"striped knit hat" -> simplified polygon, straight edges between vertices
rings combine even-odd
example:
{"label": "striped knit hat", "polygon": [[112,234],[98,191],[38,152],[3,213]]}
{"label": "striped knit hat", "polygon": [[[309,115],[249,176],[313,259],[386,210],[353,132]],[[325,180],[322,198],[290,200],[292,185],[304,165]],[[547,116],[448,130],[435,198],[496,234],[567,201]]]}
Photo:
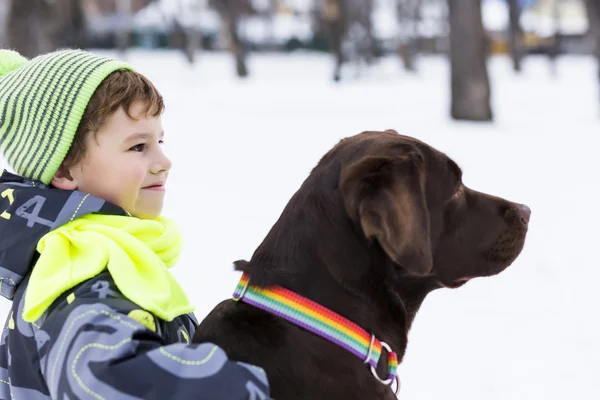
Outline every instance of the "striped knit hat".
{"label": "striped knit hat", "polygon": [[129,65],[120,61],[95,55],[81,50],[66,50],[50,53],[28,60],[17,53],[9,50],[0,50],[0,150],[8,163],[18,175],[49,184],[67,154],[87,105],[98,86],[111,73],[120,69],[132,69]]}

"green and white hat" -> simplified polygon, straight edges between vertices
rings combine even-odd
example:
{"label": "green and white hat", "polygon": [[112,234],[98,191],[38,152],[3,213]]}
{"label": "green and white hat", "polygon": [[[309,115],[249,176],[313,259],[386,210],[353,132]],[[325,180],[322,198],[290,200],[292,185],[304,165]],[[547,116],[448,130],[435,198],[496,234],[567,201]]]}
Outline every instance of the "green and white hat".
{"label": "green and white hat", "polygon": [[0,50],[0,151],[10,166],[19,175],[49,184],[67,154],[87,105],[96,89],[107,76],[116,70],[125,69],[133,70],[131,66],[121,61],[100,56],[80,50],[64,50],[42,55],[29,60],[12,50]]}

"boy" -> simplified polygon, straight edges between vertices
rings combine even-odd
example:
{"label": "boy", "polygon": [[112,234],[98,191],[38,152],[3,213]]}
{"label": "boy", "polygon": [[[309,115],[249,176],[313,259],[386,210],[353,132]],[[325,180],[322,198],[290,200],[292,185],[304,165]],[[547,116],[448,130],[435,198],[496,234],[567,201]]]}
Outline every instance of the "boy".
{"label": "boy", "polygon": [[0,178],[0,293],[14,302],[0,342],[0,398],[9,399],[267,399],[269,388],[263,369],[228,360],[223,350],[212,344],[189,344],[197,324],[186,296],[167,268],[176,263],[181,247],[181,238],[175,224],[160,216],[171,162],[160,148],[164,136],[160,118],[164,107],[162,98],[151,82],[124,63],[77,50],[58,51],[28,60],[11,51],[0,50],[0,151],[18,176],[5,171]]}

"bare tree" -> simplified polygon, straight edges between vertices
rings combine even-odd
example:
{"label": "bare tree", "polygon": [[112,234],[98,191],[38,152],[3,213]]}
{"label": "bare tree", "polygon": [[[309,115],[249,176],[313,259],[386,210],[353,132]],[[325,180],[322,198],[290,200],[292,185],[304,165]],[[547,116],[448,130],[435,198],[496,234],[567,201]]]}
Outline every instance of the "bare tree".
{"label": "bare tree", "polygon": [[483,26],[481,11],[481,0],[448,0],[449,10],[450,34],[451,93],[451,115],[454,120],[492,121],[492,112],[490,104],[490,87],[487,69],[487,43]]}
{"label": "bare tree", "polygon": [[250,0],[210,0],[209,4],[217,10],[220,15],[225,27],[229,42],[230,49],[234,56],[237,76],[240,77],[247,77],[249,74],[246,61],[246,48],[239,31],[241,20],[244,16],[252,13],[253,9]]}
{"label": "bare tree", "polygon": [[8,47],[15,49],[26,57],[31,58],[43,53],[49,52],[55,50],[59,45],[60,26],[59,15],[56,5],[44,0],[9,0],[7,32],[7,41]]}
{"label": "bare tree", "polygon": [[554,33],[552,42],[549,50],[548,55],[550,63],[551,73],[556,76],[558,72],[557,64],[557,60],[560,53],[562,35],[561,30],[561,6],[562,0],[553,0],[552,5],[552,18]]}
{"label": "bare tree", "polygon": [[320,7],[320,14],[331,51],[334,55],[335,61],[333,77],[334,81],[340,81],[343,64],[349,61],[354,63],[357,71],[362,63],[371,64],[375,58],[375,41],[371,19],[374,7],[374,0],[321,0]]}
{"label": "bare tree", "polygon": [[522,68],[521,63],[523,55],[523,49],[522,45],[523,35],[521,24],[520,25],[521,8],[519,4],[519,0],[508,0],[509,10],[509,46],[513,64],[513,71],[520,72]]}
{"label": "bare tree", "polygon": [[589,27],[589,34],[591,37],[594,45],[593,52],[597,60],[598,64],[598,72],[597,72],[599,81],[600,83],[600,1],[596,0],[586,0],[585,3],[586,4]]}
{"label": "bare tree", "polygon": [[42,0],[11,0],[8,6],[7,41],[8,47],[16,49],[23,55],[29,58],[55,50],[60,47],[83,47],[85,43],[86,20],[81,2],[77,0],[58,0],[54,1]]}
{"label": "bare tree", "polygon": [[184,20],[184,15],[192,15],[195,13],[205,11],[203,6],[201,9],[199,4],[192,5],[192,8],[187,7],[182,0],[179,0],[177,4],[178,6],[178,11],[177,15],[173,17],[172,22],[173,30],[172,34],[176,37],[177,47],[181,48],[187,60],[190,64],[194,64],[197,52],[201,45],[201,33],[199,28],[194,26],[194,21],[187,21],[187,24]]}
{"label": "bare tree", "polygon": [[342,0],[323,0],[322,2],[321,17],[323,21],[324,29],[327,37],[330,50],[333,54],[335,59],[334,71],[333,76],[333,80],[337,82],[341,79],[341,70],[344,60],[343,45],[346,29],[346,19],[343,14],[344,10]]}
{"label": "bare tree", "polygon": [[81,0],[62,0],[63,4],[61,7],[61,24],[59,34],[59,47],[81,48],[85,47],[87,28],[87,23],[85,14]]}
{"label": "bare tree", "polygon": [[277,13],[280,6],[280,0],[269,0],[269,6],[267,12],[267,16],[269,21],[270,27],[270,42],[273,43],[275,38],[276,22]]}
{"label": "bare tree", "polygon": [[0,0],[0,47],[5,47],[7,43],[6,42],[6,37],[7,33],[6,30],[6,26],[8,10],[8,6],[9,6],[8,2],[4,0]]}
{"label": "bare tree", "polygon": [[415,58],[419,50],[419,42],[417,26],[420,20],[420,12],[422,0],[396,0],[396,14],[402,32],[397,50],[403,62],[405,70],[412,72],[416,71]]}
{"label": "bare tree", "polygon": [[119,25],[116,34],[116,46],[122,57],[124,57],[124,54],[130,46],[131,33],[132,27],[133,4],[131,0],[120,0],[115,3],[117,16],[119,21]]}

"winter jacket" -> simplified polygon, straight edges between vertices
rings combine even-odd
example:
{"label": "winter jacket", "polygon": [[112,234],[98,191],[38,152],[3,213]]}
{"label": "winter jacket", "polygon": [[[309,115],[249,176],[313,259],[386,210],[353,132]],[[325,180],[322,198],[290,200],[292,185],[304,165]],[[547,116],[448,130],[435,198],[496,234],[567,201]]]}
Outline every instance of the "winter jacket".
{"label": "winter jacket", "polygon": [[64,293],[34,323],[28,323],[22,318],[24,298],[31,272],[39,255],[36,250],[39,239],[50,231],[74,219],[90,213],[117,215],[127,215],[125,211],[114,205],[84,193],[50,188],[4,171],[0,179],[0,294],[12,301],[12,307],[0,339],[0,399],[32,400],[51,399],[232,399],[269,399],[269,385],[264,371],[260,368],[229,360],[223,350],[211,343],[191,344],[197,322],[192,314],[181,315],[168,322],[142,309],[121,294],[109,273],[105,271]]}

